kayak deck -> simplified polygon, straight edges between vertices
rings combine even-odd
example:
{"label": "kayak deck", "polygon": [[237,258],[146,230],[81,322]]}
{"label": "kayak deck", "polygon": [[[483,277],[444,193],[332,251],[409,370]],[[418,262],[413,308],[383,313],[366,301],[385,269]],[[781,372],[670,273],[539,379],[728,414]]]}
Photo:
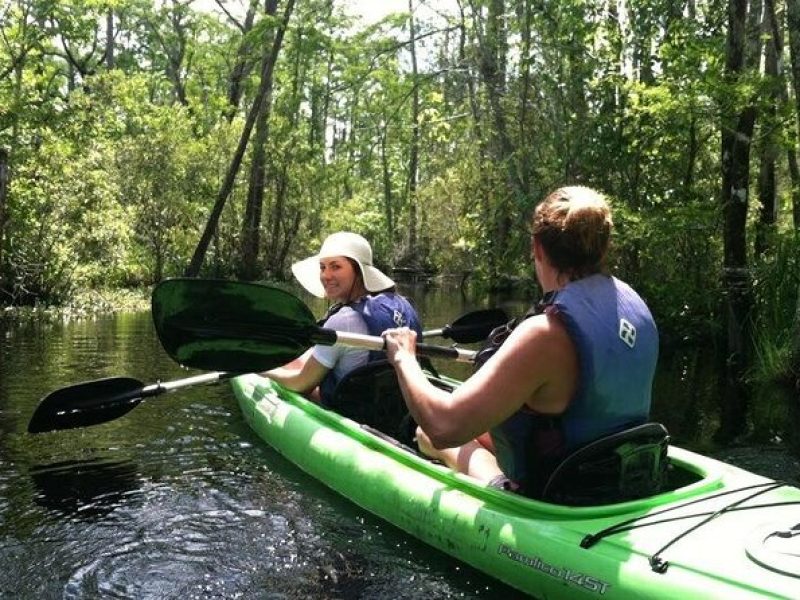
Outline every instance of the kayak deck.
{"label": "kayak deck", "polygon": [[262,439],[297,466],[358,505],[421,540],[524,592],[546,599],[599,598],[800,598],[800,534],[790,535],[800,528],[800,490],[677,447],[670,447],[670,484],[669,490],[650,498],[602,506],[570,507],[542,502],[494,489],[422,457],[408,449],[259,376],[247,375],[233,379],[233,387],[246,421]]}

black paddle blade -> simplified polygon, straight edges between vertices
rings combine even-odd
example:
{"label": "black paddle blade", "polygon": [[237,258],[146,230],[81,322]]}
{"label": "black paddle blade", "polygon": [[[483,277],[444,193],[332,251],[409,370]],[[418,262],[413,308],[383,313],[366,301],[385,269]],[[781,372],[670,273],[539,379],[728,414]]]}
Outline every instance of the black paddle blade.
{"label": "black paddle blade", "polygon": [[451,339],[457,343],[473,343],[485,340],[493,329],[508,322],[509,318],[504,310],[497,308],[478,310],[468,313],[457,319],[450,325],[443,328],[442,337]]}
{"label": "black paddle blade", "polygon": [[83,427],[111,421],[129,412],[141,402],[143,383],[133,378],[116,377],[87,382],[59,389],[49,394],[42,399],[34,412],[28,426],[28,433],[35,433]]}
{"label": "black paddle blade", "polygon": [[157,334],[164,348],[171,358],[180,364],[198,369],[237,372],[259,372],[282,365],[301,355],[317,341],[315,337],[319,329],[309,308],[293,295],[278,288],[253,283],[219,280],[189,279],[169,279],[157,285],[152,296],[152,313]]}

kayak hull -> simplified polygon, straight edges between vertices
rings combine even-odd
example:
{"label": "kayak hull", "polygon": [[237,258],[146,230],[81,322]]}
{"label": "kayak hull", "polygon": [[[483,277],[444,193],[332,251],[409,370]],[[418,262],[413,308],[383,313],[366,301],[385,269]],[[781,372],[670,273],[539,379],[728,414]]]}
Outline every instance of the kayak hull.
{"label": "kayak hull", "polygon": [[[768,479],[680,448],[670,448],[670,462],[688,483],[654,497],[636,501],[593,507],[566,507],[533,500],[491,488],[417,455],[412,451],[255,374],[234,378],[232,385],[246,421],[264,441],[304,471],[354,503],[430,545],[536,598],[549,599],[608,598],[612,599],[649,598],[800,598],[800,552],[777,552],[761,543],[777,530],[800,526],[800,488],[771,485]],[[593,544],[580,545],[586,537],[633,519],[640,519],[633,528],[601,537]],[[666,564],[662,572],[653,567]]]}

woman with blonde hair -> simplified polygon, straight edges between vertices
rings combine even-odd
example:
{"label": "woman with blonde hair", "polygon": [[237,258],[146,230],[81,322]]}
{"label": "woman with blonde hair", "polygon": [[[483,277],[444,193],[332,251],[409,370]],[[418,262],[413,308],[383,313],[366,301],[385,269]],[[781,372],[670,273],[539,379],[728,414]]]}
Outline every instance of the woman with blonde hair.
{"label": "woman with blonde hair", "polygon": [[603,272],[611,238],[612,222],[610,207],[602,195],[588,187],[574,186],[557,189],[535,208],[530,254],[543,295],[539,309],[529,314],[499,343],[484,364],[452,394],[430,384],[415,359],[416,334],[404,327],[385,332],[389,359],[397,373],[408,408],[418,425],[417,438],[420,450],[452,467],[497,487],[536,497],[555,466],[570,452],[594,440],[646,421],[649,415],[652,383],[658,354],[658,333],[650,311],[640,296],[625,283]]}

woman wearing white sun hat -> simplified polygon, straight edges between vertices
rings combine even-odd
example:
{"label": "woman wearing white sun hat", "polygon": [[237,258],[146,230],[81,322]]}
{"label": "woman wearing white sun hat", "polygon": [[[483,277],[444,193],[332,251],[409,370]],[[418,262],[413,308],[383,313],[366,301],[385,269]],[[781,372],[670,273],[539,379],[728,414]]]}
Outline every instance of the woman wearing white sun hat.
{"label": "woman wearing white sun hat", "polygon": [[[326,238],[317,254],[292,265],[292,272],[300,284],[316,297],[329,299],[333,304],[323,320],[323,327],[341,331],[379,336],[386,329],[404,326],[414,330],[420,335],[422,329],[419,317],[407,299],[396,293],[394,281],[374,266],[371,246],[365,238],[353,232],[337,232]],[[270,371],[265,374],[288,388],[304,393],[312,393],[319,385],[319,395],[323,404],[327,404],[336,385],[346,373],[374,359],[383,358],[382,353],[371,353],[367,350],[338,346],[317,345],[307,351],[304,355],[288,364]]]}

